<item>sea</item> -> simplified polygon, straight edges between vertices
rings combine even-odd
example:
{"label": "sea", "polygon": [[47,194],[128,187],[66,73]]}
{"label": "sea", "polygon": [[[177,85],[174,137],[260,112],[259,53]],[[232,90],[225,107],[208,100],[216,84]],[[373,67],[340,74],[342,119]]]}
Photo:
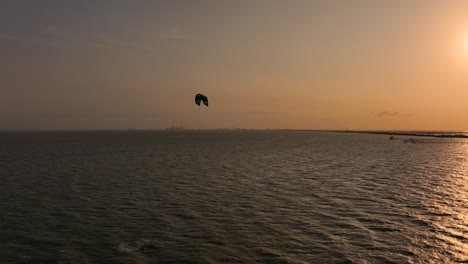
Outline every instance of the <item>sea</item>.
{"label": "sea", "polygon": [[468,139],[443,139],[448,144],[411,144],[404,140],[389,140],[389,135],[306,131],[248,130],[231,131],[196,130],[192,131],[92,131],[0,132],[0,263],[468,263],[468,143]]}

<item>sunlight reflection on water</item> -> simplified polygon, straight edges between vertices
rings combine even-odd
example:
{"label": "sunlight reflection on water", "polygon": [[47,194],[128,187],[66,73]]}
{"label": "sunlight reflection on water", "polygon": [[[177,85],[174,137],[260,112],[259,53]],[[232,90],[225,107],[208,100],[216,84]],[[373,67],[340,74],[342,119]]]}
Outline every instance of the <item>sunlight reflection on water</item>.
{"label": "sunlight reflection on water", "polygon": [[408,144],[379,135],[296,132],[278,132],[115,132],[7,134],[0,138],[0,237],[5,241],[0,248],[0,262],[14,263],[21,257],[29,263],[152,263],[156,262],[229,263],[449,263],[468,261],[468,144]]}
{"label": "sunlight reflection on water", "polygon": [[[468,150],[468,144],[459,144],[435,149],[434,151],[430,151],[434,156],[433,164],[430,165],[431,169],[426,176],[430,179],[435,179],[428,182],[428,188],[421,194],[426,197],[424,200],[425,214],[420,216],[421,221],[428,223],[428,228],[423,234],[424,239],[415,243],[426,245],[420,253],[428,257],[427,261],[433,263],[446,262],[450,262],[451,259],[457,262],[464,262],[468,261],[468,162],[467,156]],[[444,248],[444,251],[436,250],[438,248]]]}

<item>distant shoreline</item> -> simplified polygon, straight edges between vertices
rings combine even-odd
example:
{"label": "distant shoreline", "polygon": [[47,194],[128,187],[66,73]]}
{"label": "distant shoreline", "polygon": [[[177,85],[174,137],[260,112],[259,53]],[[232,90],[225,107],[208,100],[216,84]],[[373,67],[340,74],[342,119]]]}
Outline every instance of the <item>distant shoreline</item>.
{"label": "distant shoreline", "polygon": [[217,131],[239,132],[252,131],[290,131],[305,132],[338,133],[374,134],[379,135],[399,136],[420,137],[445,138],[468,138],[468,132],[446,131],[384,131],[362,130],[328,130],[306,129],[260,129],[236,128],[230,129],[226,128],[204,129],[191,129],[177,128],[175,129],[164,129],[83,129],[69,130],[65,129],[49,130],[0,130],[0,133],[17,133],[40,132],[112,132],[177,132]]}
{"label": "distant shoreline", "polygon": [[420,131],[408,132],[386,131],[361,131],[333,130],[319,130],[322,132],[329,132],[350,133],[373,134],[386,135],[395,136],[399,136],[422,137],[445,138],[468,138],[468,135],[460,134],[463,132],[436,132]]}

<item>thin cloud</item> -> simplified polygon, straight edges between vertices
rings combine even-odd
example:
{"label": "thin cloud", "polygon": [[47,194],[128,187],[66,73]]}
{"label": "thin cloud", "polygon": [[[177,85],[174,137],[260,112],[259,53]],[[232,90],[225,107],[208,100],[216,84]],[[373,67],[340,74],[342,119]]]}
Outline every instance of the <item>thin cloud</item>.
{"label": "thin cloud", "polygon": [[51,26],[41,25],[39,30],[42,35],[47,36],[56,36],[60,35],[60,31],[58,30],[56,26]]}
{"label": "thin cloud", "polygon": [[[32,45],[38,45],[56,47],[68,47],[79,46],[87,48],[108,49],[145,50],[152,53],[155,50],[147,44],[113,36],[94,33],[93,32],[79,33],[75,34],[64,28],[54,25],[39,25],[35,33],[0,33],[0,39],[15,42],[20,42]],[[153,41],[163,41],[172,42],[173,44],[182,42],[193,39],[190,35],[183,31],[178,29],[169,29],[165,30],[162,30],[153,37]]]}
{"label": "thin cloud", "polygon": [[408,117],[412,115],[407,113],[391,112],[383,111],[376,114],[376,116],[380,118],[391,117]]}
{"label": "thin cloud", "polygon": [[165,40],[169,40],[180,41],[187,40],[191,38],[188,34],[178,29],[170,29],[168,30],[164,30],[159,33],[159,38]]}
{"label": "thin cloud", "polygon": [[134,42],[107,37],[103,36],[105,37],[98,37],[94,39],[95,44],[96,43],[99,43],[104,46],[110,47],[121,48],[129,48],[138,49],[142,48],[142,45],[140,45],[135,42]]}
{"label": "thin cloud", "polygon": [[8,34],[0,34],[0,39],[11,41],[15,41],[22,42],[30,43],[38,45],[51,46],[57,47],[62,46],[66,46],[60,41],[58,41],[54,39],[46,38],[41,36],[22,34],[10,34],[6,33]]}
{"label": "thin cloud", "polygon": [[0,34],[0,39],[27,43],[34,45],[39,45],[57,47],[63,47],[78,46],[96,48],[128,48],[139,49],[141,47],[135,43],[111,38],[109,37],[74,36],[53,26],[40,26],[40,27],[37,33],[30,34],[20,33],[12,33]]}

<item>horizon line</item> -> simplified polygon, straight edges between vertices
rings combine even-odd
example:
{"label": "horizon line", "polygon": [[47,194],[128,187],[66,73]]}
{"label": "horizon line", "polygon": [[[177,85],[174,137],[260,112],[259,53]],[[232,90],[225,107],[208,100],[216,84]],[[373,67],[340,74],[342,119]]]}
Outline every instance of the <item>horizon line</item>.
{"label": "horizon line", "polygon": [[317,129],[283,128],[193,128],[173,127],[168,128],[93,128],[71,129],[62,128],[54,129],[0,129],[0,132],[93,132],[97,132],[101,131],[103,132],[118,131],[122,132],[127,131],[188,131],[211,130],[222,130],[235,131],[240,130],[263,131],[303,131],[326,132],[360,132],[403,133],[411,132],[424,133],[468,133],[468,131],[458,130],[429,130],[425,129],[423,130],[413,129],[415,130],[407,129],[335,129]]}

